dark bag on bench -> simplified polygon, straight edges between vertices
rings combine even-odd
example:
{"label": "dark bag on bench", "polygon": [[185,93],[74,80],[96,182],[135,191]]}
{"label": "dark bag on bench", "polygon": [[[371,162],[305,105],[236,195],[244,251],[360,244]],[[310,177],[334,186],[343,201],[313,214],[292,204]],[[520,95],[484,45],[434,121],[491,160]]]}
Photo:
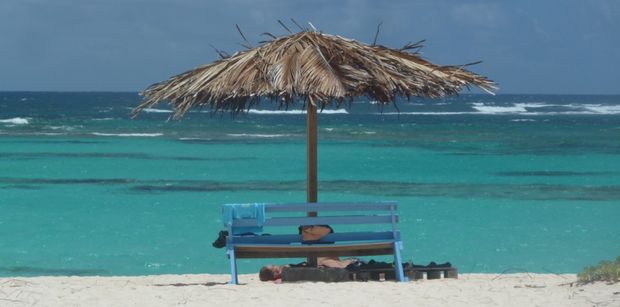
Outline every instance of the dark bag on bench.
{"label": "dark bag on bench", "polygon": [[328,225],[303,225],[298,227],[299,234],[302,235],[302,244],[332,244],[335,242],[320,242],[320,239],[330,233],[334,233],[333,228]]}

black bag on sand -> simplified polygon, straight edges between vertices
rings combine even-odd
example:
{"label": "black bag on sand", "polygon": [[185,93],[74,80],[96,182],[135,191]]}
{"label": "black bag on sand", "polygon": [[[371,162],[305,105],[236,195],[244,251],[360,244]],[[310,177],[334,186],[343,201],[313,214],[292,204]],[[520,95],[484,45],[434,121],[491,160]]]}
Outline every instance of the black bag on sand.
{"label": "black bag on sand", "polygon": [[319,282],[334,282],[351,281],[350,272],[347,270],[339,268],[311,267],[284,267],[282,270],[282,281],[285,282],[310,281]]}
{"label": "black bag on sand", "polygon": [[[308,281],[321,282],[362,281],[396,280],[394,263],[382,262],[371,260],[367,262],[358,260],[351,263],[346,269],[336,268],[313,267],[304,262],[297,264],[292,264],[288,267],[284,267],[282,271],[282,282],[288,282]],[[437,264],[433,261],[427,265],[418,265],[408,262],[403,264],[403,270],[406,276],[411,280],[423,279],[422,272],[426,272],[428,279],[438,279],[445,272],[444,278],[457,278],[458,274],[456,269],[448,262],[441,264]]]}

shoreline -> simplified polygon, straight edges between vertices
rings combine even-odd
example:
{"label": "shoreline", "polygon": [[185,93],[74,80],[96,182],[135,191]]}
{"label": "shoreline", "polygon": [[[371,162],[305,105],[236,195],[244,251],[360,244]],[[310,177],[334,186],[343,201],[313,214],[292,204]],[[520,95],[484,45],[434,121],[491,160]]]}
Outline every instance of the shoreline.
{"label": "shoreline", "polygon": [[332,305],[375,306],[380,304],[394,306],[532,306],[536,305],[553,306],[620,306],[620,283],[609,285],[602,282],[577,286],[575,274],[543,274],[517,273],[512,274],[460,274],[458,279],[423,280],[401,283],[389,281],[381,282],[372,281],[368,282],[322,283],[307,282],[275,284],[271,282],[259,282],[257,274],[239,274],[240,285],[229,285],[229,274],[154,275],[148,276],[125,276],[105,277],[95,276],[79,277],[73,276],[51,277],[0,277],[0,306],[172,306],[176,305],[193,306],[211,306],[234,303],[243,306],[314,306],[318,303]]}

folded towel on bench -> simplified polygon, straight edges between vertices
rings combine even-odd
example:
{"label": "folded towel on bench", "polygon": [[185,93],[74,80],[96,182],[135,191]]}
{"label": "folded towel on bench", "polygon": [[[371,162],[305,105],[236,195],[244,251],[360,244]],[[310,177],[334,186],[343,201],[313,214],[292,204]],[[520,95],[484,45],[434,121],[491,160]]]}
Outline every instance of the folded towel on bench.
{"label": "folded towel on bench", "polygon": [[265,220],[265,203],[249,203],[247,204],[227,204],[223,206],[223,219],[224,225],[232,224],[233,220],[238,219],[256,219],[256,226],[240,227],[235,227],[232,234],[236,235],[249,232],[256,233],[262,232],[262,230]]}

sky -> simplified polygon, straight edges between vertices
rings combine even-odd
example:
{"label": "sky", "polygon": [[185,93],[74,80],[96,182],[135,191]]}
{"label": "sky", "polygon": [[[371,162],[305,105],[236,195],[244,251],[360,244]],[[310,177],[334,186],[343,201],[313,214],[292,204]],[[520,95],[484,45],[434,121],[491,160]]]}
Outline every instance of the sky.
{"label": "sky", "polygon": [[243,49],[242,39],[235,28],[237,23],[254,47],[265,39],[264,32],[280,35],[288,33],[276,20],[281,19],[293,30],[298,29],[290,21],[291,17],[304,26],[310,22],[320,31],[355,39],[369,44],[373,41],[377,25],[383,23],[376,43],[390,47],[400,47],[408,42],[426,39],[421,55],[436,64],[447,65],[464,64],[480,60],[484,62],[469,68],[473,71],[485,75],[498,82],[502,94],[620,94],[620,0],[523,0],[519,1],[453,0],[351,0],[347,1],[329,0],[305,1],[281,0],[1,0],[0,5],[0,91],[140,91],[151,84],[219,58],[212,46],[230,53]]}

